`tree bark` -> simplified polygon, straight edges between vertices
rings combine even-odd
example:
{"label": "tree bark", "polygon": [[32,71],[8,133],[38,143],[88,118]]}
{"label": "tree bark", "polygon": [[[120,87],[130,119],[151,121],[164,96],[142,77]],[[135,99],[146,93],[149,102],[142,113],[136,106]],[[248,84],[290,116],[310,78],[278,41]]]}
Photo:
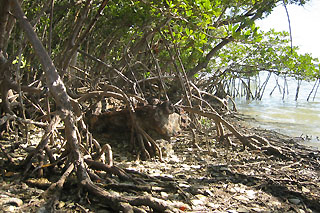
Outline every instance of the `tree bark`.
{"label": "tree bark", "polygon": [[0,19],[0,50],[3,50],[5,41],[5,37],[6,27],[8,22],[9,16],[10,5],[8,1],[9,0],[0,0]]}
{"label": "tree bark", "polygon": [[12,5],[13,13],[19,22],[20,26],[24,31],[43,67],[46,75],[47,81],[47,85],[56,102],[56,103],[61,110],[63,115],[62,115],[65,125],[65,130],[67,141],[68,148],[70,149],[75,165],[77,168],[78,172],[81,171],[80,179],[88,178],[89,177],[85,169],[84,162],[81,154],[79,148],[77,136],[77,129],[76,124],[75,117],[72,110],[71,100],[66,91],[66,89],[57,71],[57,70],[47,52],[24,14],[18,1],[19,0],[12,0]]}

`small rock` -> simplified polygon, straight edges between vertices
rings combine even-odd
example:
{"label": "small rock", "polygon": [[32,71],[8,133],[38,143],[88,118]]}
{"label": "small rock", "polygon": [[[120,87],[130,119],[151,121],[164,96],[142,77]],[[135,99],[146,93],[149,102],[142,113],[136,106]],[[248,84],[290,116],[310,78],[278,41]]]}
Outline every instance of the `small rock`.
{"label": "small rock", "polygon": [[26,158],[24,157],[17,157],[18,162],[19,161],[22,161]]}
{"label": "small rock", "polygon": [[256,192],[252,190],[248,190],[247,189],[246,194],[249,199],[253,199],[257,196],[255,196]]}
{"label": "small rock", "polygon": [[177,155],[171,155],[169,159],[169,162],[167,162],[171,164],[175,164],[179,162],[180,162],[180,160]]}
{"label": "small rock", "polygon": [[266,209],[257,207],[255,207],[250,209],[252,210],[250,211],[255,212],[268,212]]}
{"label": "small rock", "polygon": [[60,201],[58,205],[58,209],[60,209],[65,206],[65,202],[61,201]]}
{"label": "small rock", "polygon": [[228,192],[234,193],[237,193],[236,189],[234,188],[230,188],[229,187]]}
{"label": "small rock", "polygon": [[241,213],[245,213],[249,212],[249,210],[243,207],[241,207],[237,209],[237,212]]}
{"label": "small rock", "polygon": [[212,190],[206,189],[204,192],[204,194],[212,197],[215,195],[210,191]]}
{"label": "small rock", "polygon": [[240,201],[247,202],[249,202],[249,199],[246,197],[242,195],[238,195],[240,196],[235,196],[234,198]]}
{"label": "small rock", "polygon": [[161,197],[165,199],[168,198],[168,193],[164,192],[160,192]]}
{"label": "small rock", "polygon": [[272,201],[271,204],[275,206],[281,206],[281,202],[277,201]]}
{"label": "small rock", "polygon": [[190,167],[194,169],[200,169],[202,167],[199,165],[191,165]]}
{"label": "small rock", "polygon": [[179,187],[184,188],[189,188],[191,186],[189,184],[183,183],[179,183]]}
{"label": "small rock", "polygon": [[192,204],[196,206],[203,206],[207,204],[208,202],[207,197],[201,194],[198,194],[194,196],[199,199],[195,199],[191,200]]}
{"label": "small rock", "polygon": [[207,197],[201,194],[198,194],[194,196],[196,197],[200,200],[204,200],[203,201],[207,200]]}
{"label": "small rock", "polygon": [[98,213],[110,213],[112,212],[104,209],[102,209],[95,212]]}
{"label": "small rock", "polygon": [[296,205],[300,203],[301,202],[300,199],[296,198],[292,198],[288,199],[289,202]]}
{"label": "small rock", "polygon": [[218,204],[216,204],[209,202],[205,205],[207,206],[213,208],[211,209],[216,209],[220,207],[220,205]]}
{"label": "small rock", "polygon": [[302,192],[307,193],[311,192],[310,191],[309,189],[303,186],[302,185],[302,190],[301,188]]}
{"label": "small rock", "polygon": [[237,186],[234,187],[229,189],[230,192],[235,193],[244,193],[246,191],[245,188]]}
{"label": "small rock", "polygon": [[205,205],[205,202],[202,200],[192,199],[194,200],[191,200],[192,204],[195,206],[202,205],[200,206]]}

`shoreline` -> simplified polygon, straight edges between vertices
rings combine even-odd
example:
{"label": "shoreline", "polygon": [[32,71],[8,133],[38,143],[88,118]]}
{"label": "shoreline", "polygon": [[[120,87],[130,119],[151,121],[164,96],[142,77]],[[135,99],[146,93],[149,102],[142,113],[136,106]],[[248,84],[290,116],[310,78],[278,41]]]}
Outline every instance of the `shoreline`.
{"label": "shoreline", "polygon": [[305,134],[303,134],[300,136],[295,136],[288,134],[285,130],[283,134],[279,131],[283,130],[278,127],[276,127],[272,128],[272,125],[259,121],[254,117],[250,115],[246,114],[242,112],[231,112],[231,117],[233,116],[243,122],[244,122],[244,125],[249,126],[249,127],[263,130],[273,132],[274,134],[278,134],[280,137],[280,135],[286,138],[290,138],[294,140],[298,143],[305,146],[314,148],[318,150],[320,150],[320,140],[318,136],[314,136]]}

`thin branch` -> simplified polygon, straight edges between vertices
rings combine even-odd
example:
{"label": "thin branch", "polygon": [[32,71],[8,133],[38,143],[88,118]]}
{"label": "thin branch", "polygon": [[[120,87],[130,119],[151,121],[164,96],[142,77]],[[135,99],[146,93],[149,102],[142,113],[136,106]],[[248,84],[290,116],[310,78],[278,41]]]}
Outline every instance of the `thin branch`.
{"label": "thin branch", "polygon": [[291,24],[289,15],[285,1],[286,0],[283,0],[283,4],[286,12],[289,26],[290,41],[291,47],[291,54],[293,51],[293,44],[292,35]]}
{"label": "thin branch", "polygon": [[132,83],[130,84],[134,84],[134,82],[129,79],[118,70],[112,66],[93,56],[87,53],[86,52],[79,49],[77,51],[91,59],[107,67],[108,68],[113,69],[121,78],[127,82]]}
{"label": "thin branch", "polygon": [[164,84],[162,77],[161,70],[159,63],[157,59],[153,53],[151,48],[148,42],[149,41],[146,41],[147,45],[147,46],[149,50],[156,65],[156,68],[161,86],[164,93],[167,101],[169,100]]}
{"label": "thin branch", "polygon": [[53,18],[54,4],[55,0],[51,0],[50,16],[49,34],[48,43],[48,49],[49,55],[51,55],[51,51],[52,39],[52,32]]}

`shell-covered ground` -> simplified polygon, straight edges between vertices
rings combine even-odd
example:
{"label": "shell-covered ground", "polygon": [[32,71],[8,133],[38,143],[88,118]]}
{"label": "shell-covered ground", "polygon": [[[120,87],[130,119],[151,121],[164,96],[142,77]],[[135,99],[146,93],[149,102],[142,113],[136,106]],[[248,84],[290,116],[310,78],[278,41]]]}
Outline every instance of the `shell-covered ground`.
{"label": "shell-covered ground", "polygon": [[[236,129],[246,134],[255,134],[266,138],[273,145],[281,150],[283,156],[276,156],[260,151],[245,150],[235,138],[231,138],[235,146],[227,148],[224,143],[216,142],[214,127],[208,127],[194,137],[190,131],[185,131],[170,141],[160,141],[164,154],[165,162],[160,162],[157,158],[144,161],[136,160],[134,155],[128,149],[128,144],[124,141],[107,140],[98,135],[96,139],[103,143],[107,142],[111,145],[114,156],[114,164],[123,169],[134,178],[136,182],[123,182],[112,176],[104,174],[109,181],[95,183],[113,193],[128,196],[149,195],[163,200],[183,212],[320,212],[320,153],[317,149],[301,145],[296,138],[292,138],[275,132],[256,128],[249,125],[250,121],[239,115],[235,116],[229,116],[228,121],[233,124]],[[38,178],[36,171],[23,179],[21,172],[15,165],[19,165],[29,152],[38,142],[35,135],[29,146],[25,146],[19,139],[1,140],[0,161],[1,174],[0,181],[0,211],[5,212],[41,212],[41,207],[44,203],[42,194],[48,186],[58,180],[61,174],[57,173],[51,174],[45,173],[43,178]],[[75,176],[71,176],[65,184],[60,199],[56,204],[56,212],[114,212],[103,201],[78,188]],[[148,207],[140,207],[146,212],[154,212]],[[9,163],[6,154],[11,155],[13,163]],[[37,135],[35,131],[29,134]]]}

